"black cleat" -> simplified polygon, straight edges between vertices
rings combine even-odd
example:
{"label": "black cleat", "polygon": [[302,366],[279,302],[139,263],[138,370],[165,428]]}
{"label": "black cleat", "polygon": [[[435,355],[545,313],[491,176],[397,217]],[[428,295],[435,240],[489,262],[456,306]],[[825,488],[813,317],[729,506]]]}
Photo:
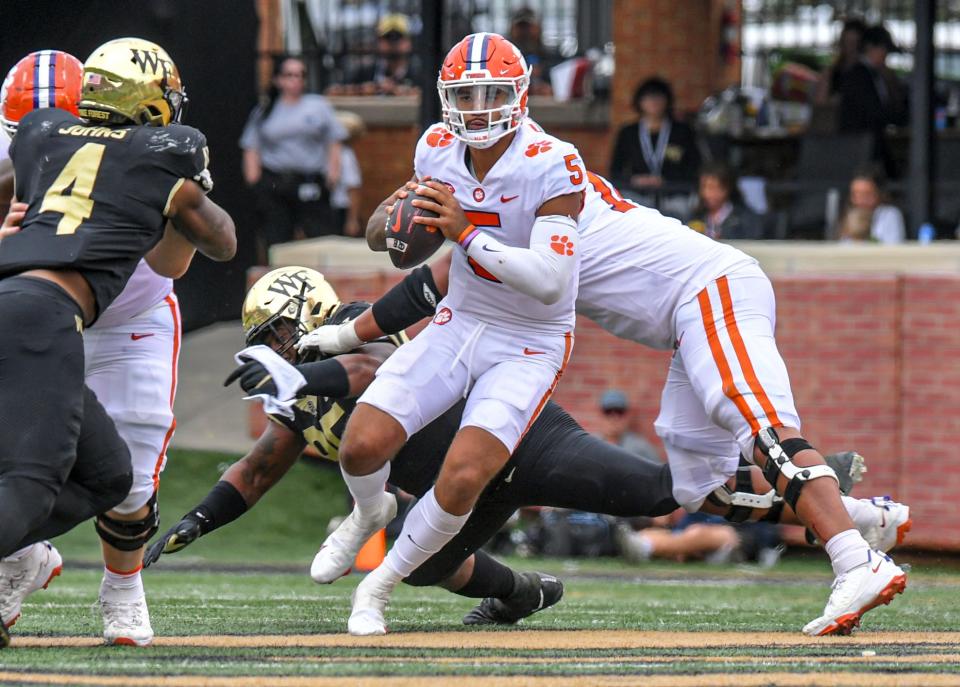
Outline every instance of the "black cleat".
{"label": "black cleat", "polygon": [[8,629],[6,623],[0,617],[0,649],[7,648],[10,644],[10,637]]}
{"label": "black cleat", "polygon": [[465,615],[462,621],[464,625],[504,625],[515,624],[520,620],[556,604],[563,597],[563,583],[557,578],[546,574],[534,572],[525,572],[515,576],[515,589],[509,596],[503,599],[488,597],[482,600],[475,608]]}

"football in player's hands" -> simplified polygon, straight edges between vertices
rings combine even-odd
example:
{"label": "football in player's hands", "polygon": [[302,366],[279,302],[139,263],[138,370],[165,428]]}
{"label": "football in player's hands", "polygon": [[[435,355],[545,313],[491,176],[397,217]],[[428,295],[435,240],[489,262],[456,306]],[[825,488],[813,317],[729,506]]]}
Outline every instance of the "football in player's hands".
{"label": "football in player's hands", "polygon": [[438,228],[414,222],[414,217],[438,217],[436,212],[412,205],[413,200],[432,200],[408,191],[406,197],[398,199],[394,204],[392,213],[388,217],[386,227],[386,244],[393,264],[400,269],[407,269],[417,266],[429,258],[438,250],[445,240],[443,235]]}

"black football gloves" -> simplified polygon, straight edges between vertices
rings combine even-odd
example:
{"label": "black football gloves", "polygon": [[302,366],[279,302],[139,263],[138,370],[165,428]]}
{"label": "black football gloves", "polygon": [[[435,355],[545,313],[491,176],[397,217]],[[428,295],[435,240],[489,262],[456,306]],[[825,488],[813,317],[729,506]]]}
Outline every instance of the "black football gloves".
{"label": "black football gloves", "polygon": [[278,390],[270,374],[262,364],[253,360],[248,360],[233,371],[224,382],[224,386],[228,386],[238,379],[242,388],[247,395],[264,394],[275,396]]}

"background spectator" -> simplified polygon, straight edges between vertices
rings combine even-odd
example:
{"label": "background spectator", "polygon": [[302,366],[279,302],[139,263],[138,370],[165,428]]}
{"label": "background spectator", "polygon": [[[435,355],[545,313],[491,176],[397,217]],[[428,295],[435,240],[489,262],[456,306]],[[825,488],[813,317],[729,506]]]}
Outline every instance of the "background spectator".
{"label": "background spectator", "polygon": [[733,171],[727,166],[721,163],[711,163],[704,166],[699,177],[698,202],[692,218],[688,224],[692,228],[715,239],[730,240],[740,239],[755,240],[762,239],[764,233],[762,219],[745,206],[741,197]]}
{"label": "background spectator", "polygon": [[355,142],[365,131],[365,124],[357,113],[342,111],[337,113],[338,120],[347,133],[348,138],[342,143],[341,160],[341,172],[339,182],[332,190],[331,203],[335,213],[337,225],[344,236],[361,236],[361,225],[359,217],[362,179],[360,167],[353,146]]}
{"label": "background spectator", "polygon": [[862,59],[862,45],[863,35],[867,27],[865,23],[859,18],[853,18],[845,21],[838,39],[837,52],[834,60],[823,72],[818,83],[815,100],[818,105],[826,105],[835,96],[839,94],[841,83],[851,69],[855,67]]}
{"label": "background spectator", "polygon": [[332,87],[326,91],[330,94],[388,95],[407,95],[419,93],[420,66],[418,57],[413,54],[409,19],[403,14],[394,13],[383,16],[377,25],[377,51],[374,60],[370,64],[361,65],[348,74],[345,85]]}
{"label": "background spectator", "polygon": [[258,259],[266,265],[267,251],[272,244],[293,240],[297,231],[309,237],[334,233],[336,228],[330,204],[330,189],[340,181],[341,142],[347,134],[337,121],[334,110],[325,98],[316,94],[305,94],[306,65],[300,58],[288,57],[278,61],[266,102],[253,109],[240,140],[243,151],[243,172],[246,183],[256,189],[260,221]]}
{"label": "background spectator", "polygon": [[899,208],[885,202],[880,172],[874,168],[860,170],[851,180],[847,207],[841,220],[840,239],[845,240],[872,240],[887,244],[899,244],[905,241],[905,228],[903,216]]}
{"label": "background spectator", "polygon": [[874,137],[874,159],[881,161],[888,177],[897,177],[897,171],[883,132],[888,125],[906,125],[907,119],[906,92],[897,75],[885,64],[888,54],[897,50],[889,32],[882,26],[871,26],[863,33],[863,55],[860,61],[845,73],[838,85],[840,100],[838,114],[838,130],[842,133],[871,132]]}
{"label": "background spectator", "polygon": [[616,389],[609,389],[602,394],[600,401],[600,406],[603,417],[602,430],[600,434],[604,440],[619,446],[639,456],[660,463],[661,459],[657,449],[643,437],[629,429],[631,423],[628,400],[624,392]]}
{"label": "background spectator", "polygon": [[625,126],[619,131],[613,150],[610,175],[616,186],[622,190],[631,189],[649,195],[641,198],[642,203],[653,204],[650,199],[654,191],[668,184],[687,184],[693,189],[701,162],[695,134],[690,127],[674,118],[674,96],[669,83],[657,76],[640,83],[634,95],[633,106],[639,115],[639,121]]}
{"label": "background spectator", "polygon": [[531,70],[531,77],[529,93],[533,95],[552,95],[552,89],[549,77],[550,70],[556,62],[555,56],[548,54],[542,42],[542,34],[540,21],[535,11],[528,7],[520,7],[512,14],[508,38],[521,52]]}

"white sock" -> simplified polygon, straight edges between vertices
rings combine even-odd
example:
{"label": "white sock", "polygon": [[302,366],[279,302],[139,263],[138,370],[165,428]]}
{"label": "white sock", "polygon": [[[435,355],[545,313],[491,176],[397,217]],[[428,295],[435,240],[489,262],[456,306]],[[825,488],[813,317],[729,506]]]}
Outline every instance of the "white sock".
{"label": "white sock", "polygon": [[462,528],[470,514],[454,515],[445,512],[436,500],[432,487],[406,517],[403,528],[397,540],[385,559],[385,564],[402,578],[407,577],[423,563],[452,539]]}
{"label": "white sock", "polygon": [[100,590],[101,598],[111,601],[129,602],[138,600],[144,596],[144,590],[141,575],[141,565],[132,572],[122,573],[105,568]]}
{"label": "white sock", "polygon": [[826,542],[825,549],[830,558],[835,575],[839,576],[867,562],[870,548],[858,530],[850,529],[839,533]]}
{"label": "white sock", "polygon": [[866,528],[875,526],[881,522],[881,514],[879,509],[873,505],[871,501],[867,499],[857,499],[847,496],[842,495],[841,498],[843,504],[858,530],[862,532]]}
{"label": "white sock", "polygon": [[355,501],[357,509],[361,515],[372,514],[379,514],[382,501],[382,497],[391,468],[391,464],[388,460],[379,470],[367,475],[358,476],[349,474],[341,467],[341,473]]}

